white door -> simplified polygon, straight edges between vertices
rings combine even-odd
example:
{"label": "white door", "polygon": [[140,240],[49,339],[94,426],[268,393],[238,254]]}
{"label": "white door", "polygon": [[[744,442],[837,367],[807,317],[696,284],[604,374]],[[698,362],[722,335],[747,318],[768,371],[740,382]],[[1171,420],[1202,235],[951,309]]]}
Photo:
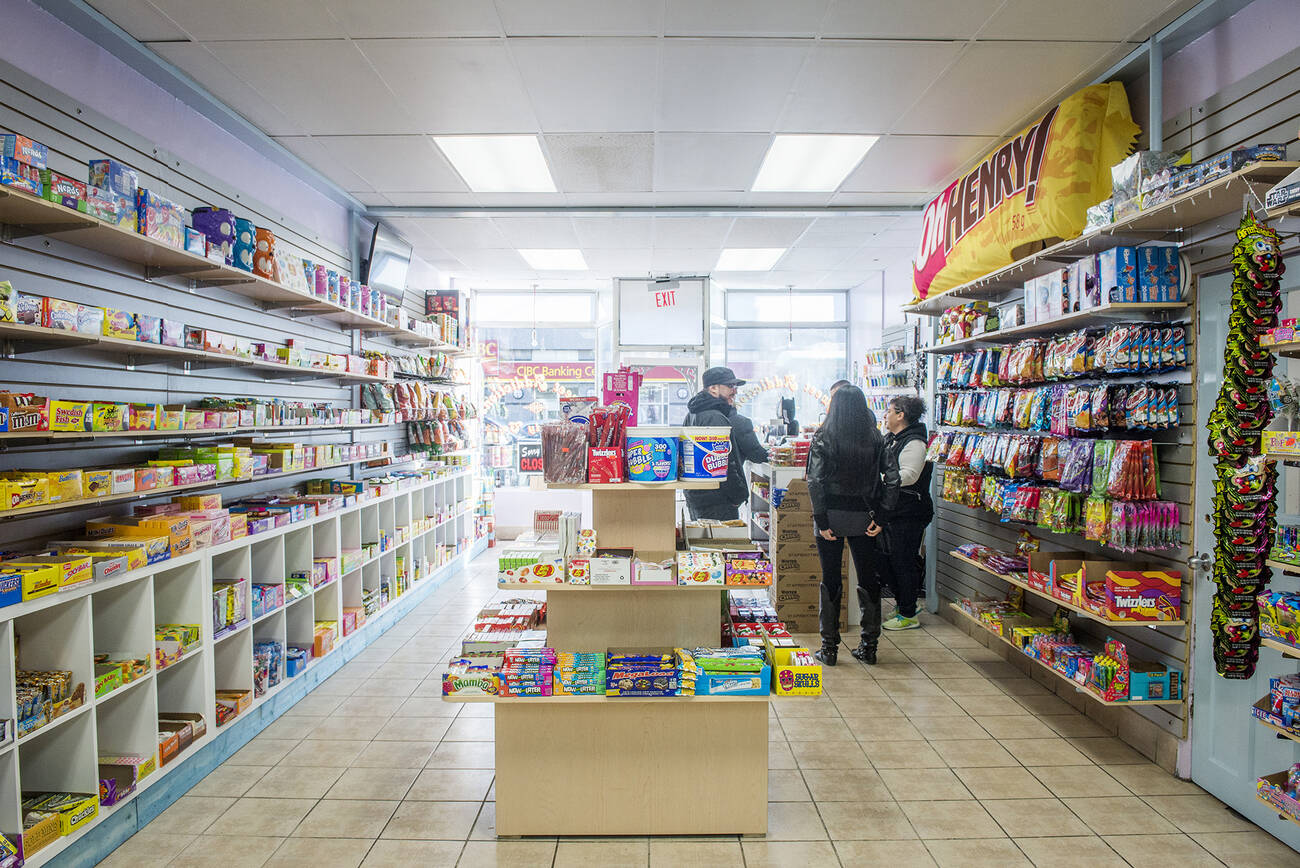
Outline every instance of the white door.
{"label": "white door", "polygon": [[[1300,744],[1279,736],[1254,721],[1249,710],[1256,701],[1269,693],[1269,677],[1300,670],[1300,661],[1284,658],[1275,650],[1261,647],[1255,675],[1249,680],[1224,680],[1215,671],[1210,626],[1214,588],[1207,569],[1188,570],[1194,604],[1191,744],[1193,781],[1291,847],[1300,849],[1300,828],[1258,801],[1255,794],[1256,780],[1261,776],[1284,770],[1300,760]],[[1200,362],[1197,399],[1198,426],[1195,549],[1199,554],[1210,554],[1214,547],[1213,528],[1209,521],[1215,471],[1204,437],[1222,379],[1221,360],[1224,356],[1229,315],[1230,274],[1219,274],[1199,281],[1199,338],[1196,351]],[[1279,467],[1279,504],[1285,504],[1286,485],[1300,486],[1300,468]],[[1300,579],[1274,572],[1272,588],[1300,591]]]}

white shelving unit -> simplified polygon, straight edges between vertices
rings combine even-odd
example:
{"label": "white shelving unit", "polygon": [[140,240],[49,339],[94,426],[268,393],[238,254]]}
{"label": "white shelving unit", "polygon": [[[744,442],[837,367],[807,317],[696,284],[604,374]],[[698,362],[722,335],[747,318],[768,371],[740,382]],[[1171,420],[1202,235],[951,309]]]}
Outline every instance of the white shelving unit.
{"label": "white shelving unit", "polygon": [[[253,644],[265,640],[311,646],[315,621],[340,621],[344,605],[360,605],[360,590],[394,574],[398,557],[403,558],[413,589],[474,544],[474,515],[464,504],[473,498],[473,473],[468,467],[407,486],[340,511],[227,543],[59,594],[0,609],[0,705],[0,717],[15,718],[14,660],[21,669],[70,670],[86,690],[85,704],[0,749],[0,831],[11,834],[21,829],[20,794],[25,791],[98,792],[98,755],[120,753],[156,756],[158,712],[200,713],[208,733],[146,778],[130,798],[100,811],[93,821],[28,856],[26,866],[41,866],[101,824],[127,802],[179,768],[226,730],[216,726],[215,690],[253,688]],[[246,611],[243,626],[213,640],[212,605],[213,579],[242,578],[247,582],[283,584],[290,572],[310,568],[313,557],[340,557],[344,547],[361,547],[363,527],[376,531],[383,525],[394,541],[388,549],[330,583],[255,620]],[[150,659],[149,673],[95,699],[93,654],[106,651]],[[169,623],[201,624],[202,641],[179,660],[159,670],[154,665],[154,626]],[[230,726],[295,682],[301,675],[281,680],[225,726]],[[340,637],[326,660],[380,624],[373,617],[347,637]],[[428,569],[414,571],[428,559]]]}

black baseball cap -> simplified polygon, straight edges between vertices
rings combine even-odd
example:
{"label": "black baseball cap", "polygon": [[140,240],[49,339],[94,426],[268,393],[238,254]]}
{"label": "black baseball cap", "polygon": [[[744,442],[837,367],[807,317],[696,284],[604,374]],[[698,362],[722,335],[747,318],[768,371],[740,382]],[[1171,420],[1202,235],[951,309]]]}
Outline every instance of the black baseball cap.
{"label": "black baseball cap", "polygon": [[726,385],[738,388],[747,382],[737,378],[733,371],[726,367],[713,367],[705,371],[702,378],[702,383],[705,388],[716,385]]}

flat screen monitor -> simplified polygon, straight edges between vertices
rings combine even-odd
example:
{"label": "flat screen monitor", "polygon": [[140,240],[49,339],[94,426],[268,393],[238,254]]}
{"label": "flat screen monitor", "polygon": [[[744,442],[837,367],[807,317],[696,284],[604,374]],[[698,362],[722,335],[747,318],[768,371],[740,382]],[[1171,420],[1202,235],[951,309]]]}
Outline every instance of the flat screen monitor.
{"label": "flat screen monitor", "polygon": [[390,228],[378,221],[373,231],[363,282],[370,286],[400,299],[404,293],[413,247]]}

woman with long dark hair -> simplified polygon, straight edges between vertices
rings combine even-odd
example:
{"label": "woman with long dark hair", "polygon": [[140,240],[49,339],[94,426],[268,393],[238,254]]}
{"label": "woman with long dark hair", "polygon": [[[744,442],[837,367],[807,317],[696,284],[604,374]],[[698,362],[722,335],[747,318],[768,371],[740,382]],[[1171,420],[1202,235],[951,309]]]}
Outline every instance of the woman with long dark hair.
{"label": "woman with long dark hair", "polygon": [[845,384],[833,392],[825,420],[811,442],[807,466],[807,480],[814,516],[817,549],[822,569],[819,614],[822,647],[814,656],[825,665],[836,665],[840,639],[839,622],[842,597],[842,566],[844,546],[847,542],[857,572],[859,602],[861,609],[861,639],[852,656],[869,664],[875,664],[881,625],[880,589],[870,536],[880,532],[874,520],[883,486],[881,474],[884,441],[860,388]]}

